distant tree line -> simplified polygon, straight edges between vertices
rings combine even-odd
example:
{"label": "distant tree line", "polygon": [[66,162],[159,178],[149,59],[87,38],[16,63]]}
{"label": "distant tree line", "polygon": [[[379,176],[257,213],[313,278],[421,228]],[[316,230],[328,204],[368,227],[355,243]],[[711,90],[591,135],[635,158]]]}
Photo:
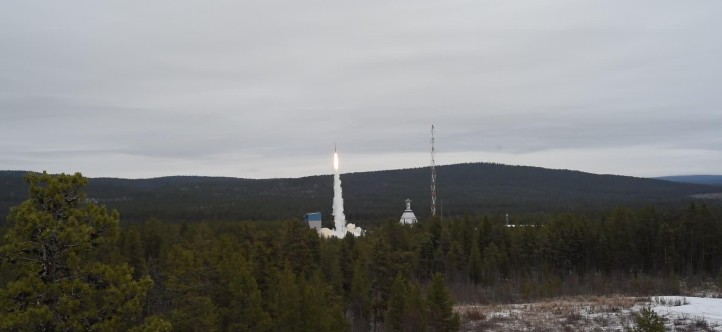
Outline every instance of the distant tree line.
{"label": "distant tree line", "polygon": [[[722,192],[722,187],[677,183],[665,181],[621,176],[591,174],[575,171],[483,163],[441,166],[437,168],[439,201],[437,211],[447,217],[511,213],[518,217],[538,217],[542,223],[549,214],[568,212],[582,212],[592,217],[603,214],[619,205],[636,208],[652,205],[661,209],[683,207],[691,200],[689,195]],[[153,218],[171,222],[184,222],[244,220],[257,221],[280,220],[299,218],[308,212],[319,211],[330,217],[333,192],[332,176],[328,175],[288,179],[268,179],[260,180],[218,177],[180,176],[146,179],[125,179],[97,178],[90,181],[86,191],[90,200],[122,212],[124,221],[140,222]],[[400,216],[404,208],[404,200],[409,198],[414,201],[412,206],[418,217],[428,220],[430,211],[429,168],[412,169],[342,174],[346,212],[349,220],[366,224],[378,224],[387,218]],[[27,187],[23,181],[23,172],[0,171],[0,212],[4,213],[27,197]],[[722,207],[722,200],[705,200],[706,205],[716,209]]]}
{"label": "distant tree line", "polygon": [[[680,292],[681,281],[719,279],[722,266],[722,219],[704,205],[692,204],[684,208],[660,212],[652,207],[637,209],[618,207],[599,217],[589,217],[582,213],[555,214],[528,225],[506,226],[503,218],[490,216],[427,219],[415,225],[402,225],[391,219],[368,226],[367,234],[360,238],[323,239],[298,220],[256,222],[181,222],[153,219],[120,225],[118,215],[83,199],[84,178],[78,176],[29,175],[30,199],[13,209],[0,248],[0,327],[1,331],[72,329],[78,327],[105,330],[148,329],[194,331],[458,331],[460,317],[451,310],[454,302],[474,303],[524,301],[561,295],[627,293],[644,295]],[[46,259],[49,249],[56,253],[52,263]]]}

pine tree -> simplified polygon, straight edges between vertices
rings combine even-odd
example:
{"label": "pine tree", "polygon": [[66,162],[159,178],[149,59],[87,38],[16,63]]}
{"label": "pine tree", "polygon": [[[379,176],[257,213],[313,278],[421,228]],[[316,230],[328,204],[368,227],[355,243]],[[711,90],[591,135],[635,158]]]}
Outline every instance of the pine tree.
{"label": "pine tree", "polygon": [[296,220],[284,222],[284,227],[282,235],[282,251],[285,258],[291,264],[294,273],[300,276],[311,276],[310,272],[318,267],[319,257],[319,238],[316,232],[309,230],[308,226],[304,225]]}
{"label": "pine tree", "polygon": [[[353,320],[354,326],[367,327],[370,321],[371,309],[371,287],[364,264],[359,259],[354,266],[353,273],[353,278],[351,284],[351,291],[348,299],[350,310]],[[364,330],[369,330],[369,328],[365,328]]]}
{"label": "pine tree", "polygon": [[414,283],[409,283],[407,289],[406,301],[404,305],[404,313],[402,319],[402,327],[401,331],[406,332],[424,332],[428,330],[428,318],[426,314],[428,310],[428,306],[426,301],[422,295],[418,285]]}
{"label": "pine tree", "polygon": [[272,322],[270,316],[263,308],[261,294],[256,282],[249,270],[249,266],[244,257],[237,253],[231,253],[219,268],[221,271],[222,288],[227,290],[230,300],[227,307],[222,310],[227,330],[236,331],[270,331]]}
{"label": "pine tree", "polygon": [[372,322],[374,326],[378,325],[385,320],[383,316],[386,310],[388,297],[390,292],[391,283],[393,282],[393,278],[389,245],[382,239],[376,239],[373,245],[368,264],[368,268],[371,285],[371,306]]}
{"label": "pine tree", "polygon": [[[105,262],[104,254],[114,247],[118,236],[119,214],[115,211],[111,212],[88,201],[83,191],[87,181],[79,172],[74,175],[52,175],[45,173],[39,174],[28,174],[25,179],[30,186],[29,199],[12,209],[8,219],[12,226],[5,235],[0,250],[1,267],[10,280],[0,288],[0,330],[128,330],[142,321],[142,311],[146,292],[153,284],[148,276],[135,281],[132,277],[132,269],[127,265],[112,265]],[[160,326],[169,326],[158,319],[151,319],[147,322],[161,322]]]}
{"label": "pine tree", "polygon": [[144,321],[143,325],[135,327],[130,329],[129,332],[168,332],[172,330],[172,326],[171,323],[165,320],[161,319],[156,316],[148,316]]}
{"label": "pine tree", "polygon": [[198,331],[217,330],[219,326],[219,311],[209,294],[209,277],[205,268],[207,263],[198,251],[187,249],[180,245],[175,245],[170,249],[167,259],[165,285],[173,307],[170,313],[171,320],[175,329],[186,331]]}
{"label": "pine tree", "polygon": [[483,264],[484,278],[488,284],[493,284],[497,281],[499,277],[500,255],[498,247],[493,242],[485,249],[484,254]]}
{"label": "pine tree", "polygon": [[417,273],[423,280],[427,280],[431,278],[434,267],[434,247],[431,238],[427,233],[423,233],[422,237],[419,241],[420,243],[417,250],[417,256],[418,264]]}
{"label": "pine tree", "polygon": [[133,273],[134,277],[139,278],[148,274],[148,268],[146,263],[144,250],[140,235],[140,233],[136,227],[132,227],[123,233],[125,233],[125,238],[123,251],[128,260],[129,265],[133,268]]}
{"label": "pine tree", "polygon": [[429,323],[432,332],[443,332],[458,331],[460,327],[460,318],[458,314],[453,312],[453,301],[448,291],[444,285],[443,277],[437,273],[434,276],[427,290],[427,299]]}
{"label": "pine tree", "polygon": [[343,314],[340,298],[333,295],[333,288],[325,283],[320,276],[320,274],[316,274],[312,279],[308,281],[300,280],[299,285],[301,296],[300,310],[301,314],[300,332],[340,332],[348,330],[348,324]]}
{"label": "pine tree", "polygon": [[353,279],[353,265],[355,260],[352,254],[354,250],[355,242],[355,236],[346,236],[343,240],[341,246],[341,251],[338,257],[338,263],[341,274],[343,292],[346,297],[350,294],[351,288],[351,283]]}
{"label": "pine tree", "polygon": [[661,332],[665,331],[664,319],[661,317],[650,308],[649,307],[645,307],[638,312],[635,320],[636,326],[629,331],[634,332]]}
{"label": "pine tree", "polygon": [[391,292],[389,297],[388,306],[385,317],[385,331],[402,331],[403,319],[404,318],[407,293],[407,282],[401,275],[397,275],[391,287]]}
{"label": "pine tree", "polygon": [[[324,278],[328,284],[332,286],[335,291],[343,293],[345,291],[343,285],[345,280],[342,271],[342,267],[345,262],[340,258],[343,258],[343,244],[339,241],[324,241],[320,247],[320,260],[319,269],[323,272]],[[346,281],[350,284],[350,276]],[[346,259],[348,259],[348,255],[345,255]]]}
{"label": "pine tree", "polygon": [[290,263],[287,261],[277,280],[273,301],[273,331],[280,332],[296,332],[301,331],[301,292],[297,280]]}
{"label": "pine tree", "polygon": [[170,318],[175,329],[179,331],[214,331],[218,330],[219,323],[218,310],[212,299],[208,296],[195,294],[190,294],[182,296],[178,296],[174,298],[173,303],[175,308],[170,312]]}
{"label": "pine tree", "polygon": [[471,248],[469,257],[468,268],[468,276],[471,281],[476,285],[481,281],[483,268],[482,264],[481,255],[478,245],[478,239],[474,239]]}

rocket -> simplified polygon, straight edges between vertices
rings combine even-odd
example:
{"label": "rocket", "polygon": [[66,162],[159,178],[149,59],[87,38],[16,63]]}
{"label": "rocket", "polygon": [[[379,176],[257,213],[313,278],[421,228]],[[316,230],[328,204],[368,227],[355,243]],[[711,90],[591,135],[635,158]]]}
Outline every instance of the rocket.
{"label": "rocket", "polygon": [[334,168],[337,172],[338,170],[338,157],[336,143],[334,139]]}

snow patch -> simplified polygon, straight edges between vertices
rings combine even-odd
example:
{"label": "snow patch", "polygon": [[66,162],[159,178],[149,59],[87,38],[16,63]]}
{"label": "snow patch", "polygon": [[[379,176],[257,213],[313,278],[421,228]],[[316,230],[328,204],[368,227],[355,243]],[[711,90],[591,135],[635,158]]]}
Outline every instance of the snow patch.
{"label": "snow patch", "polygon": [[714,326],[714,331],[722,331],[722,298],[680,297],[682,296],[661,296],[652,298],[652,309],[658,314],[665,317],[671,321],[677,319],[686,319],[688,318],[705,320],[709,325]]}

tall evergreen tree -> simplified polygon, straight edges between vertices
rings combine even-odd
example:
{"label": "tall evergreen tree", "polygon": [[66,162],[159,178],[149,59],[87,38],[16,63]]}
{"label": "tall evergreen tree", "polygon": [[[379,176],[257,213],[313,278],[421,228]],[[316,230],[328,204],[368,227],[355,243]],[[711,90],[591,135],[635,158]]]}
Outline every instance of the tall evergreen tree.
{"label": "tall evergreen tree", "polygon": [[387,310],[385,317],[385,331],[402,331],[404,314],[405,314],[405,307],[407,299],[407,282],[401,275],[397,275],[391,287]]}
{"label": "tall evergreen tree", "polygon": [[343,292],[346,297],[350,294],[351,288],[351,283],[353,279],[353,267],[355,259],[352,254],[354,250],[355,242],[355,236],[346,236],[343,240],[341,247],[341,251],[338,257],[338,263],[341,274]]}
{"label": "tall evergreen tree", "polygon": [[[103,254],[113,248],[117,239],[119,226],[119,214],[115,211],[111,212],[88,201],[83,191],[88,181],[79,173],[54,175],[29,173],[25,179],[29,186],[29,199],[11,210],[8,220],[12,226],[5,235],[0,250],[1,269],[10,277],[0,287],[0,330],[27,330],[42,331],[65,330],[127,330],[142,323],[142,311],[146,292],[153,285],[149,277],[133,280],[131,268],[126,264],[112,265],[105,262]],[[158,326],[169,326],[163,323]]]}
{"label": "tall evergreen tree", "polygon": [[219,268],[221,271],[222,288],[229,290],[227,295],[230,299],[228,306],[221,310],[226,330],[244,332],[242,331],[255,332],[259,332],[270,331],[272,322],[269,314],[263,309],[261,293],[244,257],[237,253],[227,253],[230,257],[222,263]]}
{"label": "tall evergreen tree", "polygon": [[370,321],[371,311],[371,283],[368,277],[366,268],[360,260],[354,265],[353,274],[353,278],[351,284],[351,289],[348,301],[351,315],[355,326],[359,326],[364,330],[368,330],[368,325]]}
{"label": "tall evergreen tree", "polygon": [[283,269],[278,277],[273,298],[272,311],[273,331],[278,332],[297,332],[301,331],[301,297],[302,295],[297,280],[290,263],[287,261]]}
{"label": "tall evergreen tree", "polygon": [[320,274],[316,274],[311,280],[307,281],[301,280],[299,284],[301,299],[300,307],[301,317],[300,331],[305,332],[342,332],[348,330],[348,324],[346,321],[341,308],[341,300],[333,295],[333,288],[325,283],[320,277]]}
{"label": "tall evergreen tree", "polygon": [[198,331],[217,330],[219,326],[219,310],[210,295],[210,276],[206,268],[208,264],[204,259],[201,252],[187,249],[180,245],[175,245],[169,252],[166,263],[166,289],[169,294],[173,308],[170,313],[171,321],[175,329],[185,331]]}
{"label": "tall evergreen tree", "polygon": [[444,284],[443,277],[437,273],[433,278],[427,290],[427,299],[429,323],[432,332],[443,332],[458,331],[460,327],[460,318],[458,313],[453,312],[453,300],[450,295]]}
{"label": "tall evergreen tree", "polygon": [[409,283],[407,288],[406,299],[404,306],[404,311],[402,317],[401,331],[406,332],[424,332],[428,330],[428,306],[426,301],[422,295],[418,285],[415,283]]}
{"label": "tall evergreen tree", "polygon": [[384,314],[386,310],[390,287],[393,280],[390,252],[389,246],[383,239],[377,238],[373,244],[372,250],[369,257],[368,268],[371,285],[371,308],[372,322],[375,327],[384,321]]}
{"label": "tall evergreen tree", "polygon": [[468,267],[468,278],[476,285],[481,281],[483,269],[480,251],[478,245],[478,241],[476,238],[472,243],[469,256]]}
{"label": "tall evergreen tree", "polygon": [[123,252],[128,261],[129,265],[133,268],[133,273],[134,277],[139,278],[148,274],[148,268],[146,262],[143,246],[140,235],[140,233],[136,227],[131,227],[126,231],[124,232],[125,238]]}

